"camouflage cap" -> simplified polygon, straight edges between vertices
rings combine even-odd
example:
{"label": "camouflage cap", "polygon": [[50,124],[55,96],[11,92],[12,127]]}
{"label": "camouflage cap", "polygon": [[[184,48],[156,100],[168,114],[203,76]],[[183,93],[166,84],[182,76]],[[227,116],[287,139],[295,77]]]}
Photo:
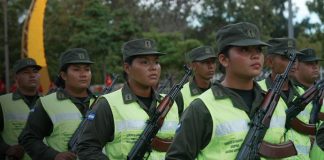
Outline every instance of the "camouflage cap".
{"label": "camouflage cap", "polygon": [[258,28],[256,25],[246,22],[239,22],[241,23],[231,24],[227,25],[218,30],[216,34],[216,40],[218,49],[218,53],[222,52],[226,46],[251,46],[255,45],[268,46],[268,44],[260,40],[260,33]]}
{"label": "camouflage cap", "polygon": [[303,55],[299,55],[298,58],[299,61],[306,62],[319,61],[323,61],[324,59],[322,59],[318,57],[316,57],[316,54],[314,49],[310,48],[306,48],[299,51],[302,53],[303,53]]}
{"label": "camouflage cap", "polygon": [[150,39],[136,39],[127,42],[123,44],[122,48],[123,60],[125,60],[129,57],[137,55],[165,55],[165,53],[158,52],[156,48],[156,45],[154,41]]}
{"label": "camouflage cap", "polygon": [[193,49],[189,52],[186,55],[186,60],[189,62],[197,61],[201,61],[209,58],[216,58],[216,55],[212,47],[208,46],[200,46],[202,47],[198,47]]}
{"label": "camouflage cap", "polygon": [[39,65],[37,65],[35,60],[31,58],[25,58],[21,59],[15,62],[13,66],[13,70],[15,74],[23,69],[27,67],[33,67],[38,70],[40,70],[42,67]]}
{"label": "camouflage cap", "polygon": [[297,55],[301,54],[303,54],[296,50],[296,43],[294,39],[290,38],[272,38],[274,39],[270,39],[268,42],[271,46],[270,45],[267,49],[267,54],[273,54],[282,55],[288,57],[287,53],[288,49],[293,49],[293,50]]}
{"label": "camouflage cap", "polygon": [[73,49],[69,49],[61,54],[60,59],[60,68],[61,70],[63,66],[67,64],[81,63],[82,64],[91,64],[95,63],[91,61],[88,54],[87,50],[86,50],[82,48],[71,48]]}

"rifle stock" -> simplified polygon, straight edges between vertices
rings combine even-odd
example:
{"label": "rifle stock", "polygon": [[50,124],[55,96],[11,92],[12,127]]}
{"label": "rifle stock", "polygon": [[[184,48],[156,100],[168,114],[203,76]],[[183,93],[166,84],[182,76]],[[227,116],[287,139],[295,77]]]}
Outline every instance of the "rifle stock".
{"label": "rifle stock", "polygon": [[282,158],[289,157],[295,155],[297,155],[297,151],[292,141],[289,141],[285,143],[279,144],[272,144],[265,141],[262,141],[261,145],[260,146],[259,154],[263,157],[268,158]]}
{"label": "rifle stock", "polygon": [[[129,153],[127,157],[127,160],[139,160],[143,159],[144,155],[150,150],[152,146],[151,145],[154,138],[159,130],[162,126],[165,118],[172,106],[174,100],[180,91],[183,86],[187,81],[192,72],[192,69],[191,69],[186,66],[185,65],[185,69],[186,73],[179,83],[173,86],[169,92],[163,99],[158,106],[155,112],[150,118],[147,122],[147,124],[143,131]],[[158,149],[162,151],[166,150],[166,146],[154,146]]]}
{"label": "rifle stock", "polygon": [[[289,48],[288,52],[289,58],[289,62],[285,70],[282,74],[276,76],[273,86],[268,90],[266,95],[259,109],[252,119],[250,124],[250,128],[238,153],[236,157],[237,160],[256,159],[260,157],[259,151],[264,137],[268,128],[269,128],[271,119],[280,97],[281,90],[284,83],[287,80],[288,74],[294,63],[296,59],[296,53],[291,53],[293,49]],[[277,152],[274,149],[273,152]],[[291,156],[293,155],[288,155]]]}

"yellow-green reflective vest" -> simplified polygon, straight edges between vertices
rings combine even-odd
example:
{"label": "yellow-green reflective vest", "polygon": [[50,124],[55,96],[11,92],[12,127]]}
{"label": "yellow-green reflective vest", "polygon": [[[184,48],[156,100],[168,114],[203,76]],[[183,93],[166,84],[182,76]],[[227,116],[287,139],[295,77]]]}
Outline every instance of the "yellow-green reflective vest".
{"label": "yellow-green reflective vest", "polygon": [[[58,101],[56,92],[40,98],[42,104],[45,110],[49,116],[53,124],[53,130],[50,136],[46,137],[45,137],[47,145],[49,146],[56,150],[60,152],[64,152],[68,150],[68,143],[73,134],[79,125],[82,119],[82,115],[79,110],[75,105],[70,99],[59,100]],[[92,104],[93,100],[92,101],[91,99],[90,104]]]}
{"label": "yellow-green reflective vest", "polygon": [[[290,140],[293,142],[298,153],[298,155],[287,158],[285,159],[291,159],[295,160],[296,159],[301,159],[305,160],[309,159],[309,155],[311,144],[310,139],[308,135],[303,135],[297,132],[293,129],[292,128],[287,131],[286,130],[285,139],[286,141]],[[310,117],[310,113],[312,105],[310,104],[308,104],[305,109],[305,110],[298,114],[297,117],[300,120],[308,124]],[[266,85],[265,80],[261,80],[263,81],[258,82],[261,87],[262,88],[266,87]],[[281,97],[278,104],[279,106],[279,103],[285,106],[285,109],[287,109],[287,106],[285,102],[284,102]],[[304,91],[302,88],[296,86],[298,93],[301,95]],[[294,97],[294,99],[296,98],[298,97]],[[268,89],[267,87],[266,90]]]}
{"label": "yellow-green reflective vest", "polygon": [[[2,133],[1,131],[1,135],[5,142],[9,145],[14,145],[18,144],[18,137],[23,129],[27,120],[28,115],[30,111],[30,110],[28,106],[23,100],[24,99],[20,99],[13,101],[12,99],[13,95],[14,94],[10,93],[5,95],[0,96],[0,101],[2,108],[3,113],[4,127]],[[27,154],[25,154],[23,159],[26,160],[31,159]]]}
{"label": "yellow-green reflective vest", "polygon": [[[213,131],[210,143],[198,154],[198,159],[208,160],[213,159],[222,159],[220,160],[229,159],[235,159],[249,129],[250,118],[248,116],[245,111],[239,109],[233,106],[232,102],[229,98],[219,99],[215,100],[212,90],[207,90],[202,94],[198,97],[203,101],[210,113],[213,121]],[[282,107],[277,107],[274,112],[273,116],[271,120],[270,126],[264,138],[265,141],[272,143],[278,144],[283,142],[285,129],[284,130],[285,120],[285,111]]]}
{"label": "yellow-green reflective vest", "polygon": [[[137,102],[133,102],[128,104],[123,103],[122,93],[120,88],[120,90],[114,92],[103,96],[105,98],[106,98],[111,108],[114,119],[115,130],[114,133],[114,141],[107,143],[105,147],[108,158],[116,160],[118,159],[122,160],[126,159],[127,156],[134,144],[138,139],[146,125],[146,121],[150,118],[147,114],[140,106]],[[176,128],[179,121],[178,112],[178,108],[175,102],[165,119],[162,127],[158,133],[157,136],[164,139],[172,139],[175,133]],[[156,160],[165,158],[165,152],[160,152],[153,150],[148,159]]]}
{"label": "yellow-green reflective vest", "polygon": [[192,96],[191,94],[190,87],[189,83],[191,82],[187,82],[183,87],[181,90],[182,98],[183,96],[184,109],[186,109],[193,100],[199,96],[199,95]]}

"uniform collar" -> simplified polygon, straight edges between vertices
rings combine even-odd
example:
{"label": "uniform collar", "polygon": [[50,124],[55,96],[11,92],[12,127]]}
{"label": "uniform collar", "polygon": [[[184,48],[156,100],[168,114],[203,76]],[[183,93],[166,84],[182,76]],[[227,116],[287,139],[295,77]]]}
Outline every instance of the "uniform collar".
{"label": "uniform collar", "polygon": [[[122,89],[122,95],[124,103],[127,104],[138,101],[138,99],[136,95],[134,93],[130,88],[128,84],[129,83],[124,83],[124,85]],[[153,98],[158,101],[159,101],[163,98],[154,90],[153,89],[154,94],[153,92]]]}
{"label": "uniform collar", "polygon": [[[18,88],[15,92],[13,92],[12,100],[26,99],[25,98],[25,97],[19,90]],[[37,94],[38,98],[40,95],[38,92]]]}
{"label": "uniform collar", "polygon": [[[58,88],[56,92],[57,93],[56,95],[58,100],[72,99],[76,99],[70,95],[62,88]],[[93,94],[88,88],[87,90],[88,94],[88,98],[84,101],[87,101],[91,99],[92,98],[96,98],[95,94]]]}
{"label": "uniform collar", "polygon": [[261,88],[256,82],[253,82],[253,90],[255,97],[251,108],[246,105],[244,101],[238,94],[231,90],[221,85],[220,83],[216,82],[215,82],[211,88],[212,91],[215,99],[222,99],[229,98],[231,101],[234,107],[245,111],[251,118],[257,110],[261,104],[264,97],[265,93]]}
{"label": "uniform collar", "polygon": [[198,86],[194,80],[194,76],[189,82],[189,87],[191,95],[194,96],[202,94],[203,92]]}

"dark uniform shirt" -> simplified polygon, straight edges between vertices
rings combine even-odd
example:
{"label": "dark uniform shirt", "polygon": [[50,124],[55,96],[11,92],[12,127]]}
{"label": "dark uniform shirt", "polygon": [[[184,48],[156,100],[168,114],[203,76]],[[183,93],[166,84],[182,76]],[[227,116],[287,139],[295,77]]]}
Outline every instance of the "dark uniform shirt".
{"label": "dark uniform shirt", "polygon": [[[102,153],[102,149],[108,142],[112,142],[114,139],[114,129],[115,131],[114,121],[111,109],[108,101],[104,98],[99,98],[96,104],[95,103],[91,112],[96,114],[94,120],[87,120],[85,124],[86,125],[80,138],[78,148],[78,156],[80,160],[96,160],[101,159],[99,160],[107,159],[107,156]],[[120,90],[122,90],[123,100],[125,104],[130,104],[128,103],[137,102],[150,116],[155,110],[158,102],[160,102],[162,98],[158,93],[154,93],[152,97],[152,104],[148,107],[133,93],[127,84],[124,84],[124,87]],[[176,99],[175,102],[177,103],[180,117],[183,109],[183,104]]]}
{"label": "dark uniform shirt", "polygon": [[[201,99],[195,99],[189,106],[183,114],[180,121],[180,126],[177,130],[174,140],[166,156],[167,160],[180,159],[191,160],[196,158],[200,151],[202,150],[210,143],[212,135],[213,121],[211,115],[206,106]],[[255,114],[261,104],[264,97],[264,93],[257,83],[254,83],[253,91],[254,98],[251,106],[247,106],[243,98],[234,91],[228,88],[222,86],[221,84],[215,83],[211,88],[212,91],[215,98],[216,99],[230,98],[234,106],[241,110],[245,111],[250,118]]]}
{"label": "dark uniform shirt", "polygon": [[[12,100],[13,101],[19,100],[21,99],[26,103],[30,110],[33,107],[36,101],[39,97],[39,94],[37,94],[34,96],[26,96],[22,94],[18,89],[17,91],[13,93]],[[6,143],[0,133],[0,159],[4,158],[6,152],[9,148],[11,146]],[[4,121],[2,107],[0,102],[0,131],[2,132],[4,128]]]}
{"label": "dark uniform shirt", "polygon": [[[43,142],[44,137],[50,136],[53,130],[53,124],[49,116],[45,110],[40,100],[36,102],[35,108],[31,111],[24,129],[19,137],[19,143],[24,146],[26,151],[33,159],[40,160],[49,160],[54,159],[59,152],[48,146]],[[58,89],[56,93],[57,93],[57,99],[60,100],[70,99],[76,106],[84,117],[89,107],[90,99],[95,98],[95,95],[88,91],[89,94],[87,98],[85,98],[83,102],[79,100],[83,97],[72,97],[66,93],[63,89]]]}

